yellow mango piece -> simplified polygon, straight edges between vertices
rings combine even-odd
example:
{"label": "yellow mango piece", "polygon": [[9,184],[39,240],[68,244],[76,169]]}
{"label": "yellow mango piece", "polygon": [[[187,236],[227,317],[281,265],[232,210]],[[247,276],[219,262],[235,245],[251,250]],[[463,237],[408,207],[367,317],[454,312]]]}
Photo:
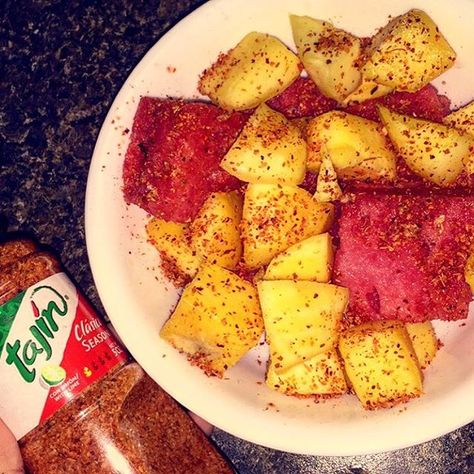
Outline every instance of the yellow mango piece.
{"label": "yellow mango piece", "polygon": [[[451,113],[442,120],[447,126],[456,128],[456,129],[466,133],[474,138],[474,100],[465,106]],[[467,173],[471,175],[474,174],[474,143],[471,147],[471,153],[464,161],[464,166]]]}
{"label": "yellow mango piece", "polygon": [[274,370],[279,373],[295,365],[334,348],[339,335],[340,323],[348,301],[349,293],[347,289],[335,285],[310,281],[296,281],[284,280],[268,281],[264,280],[257,283],[258,292],[264,321],[267,341]]}
{"label": "yellow mango piece", "polygon": [[230,174],[245,182],[273,184],[290,184],[297,185],[303,181],[306,169],[306,143],[299,128],[294,125],[281,114],[273,110],[265,104],[261,104],[247,122],[237,139],[222,160],[220,166]]}
{"label": "yellow mango piece", "polygon": [[380,116],[388,132],[389,137],[401,156],[413,172],[440,186],[447,186],[455,182],[462,171],[464,161],[468,159],[470,153],[470,149],[474,144],[473,138],[445,125],[396,113],[385,107],[377,106]]}
{"label": "yellow mango piece", "polygon": [[191,224],[189,229],[191,248],[199,255],[208,261],[233,270],[239,261],[242,253],[242,247],[239,228],[242,214],[243,201],[241,196],[236,192],[217,192],[211,194],[206,200],[195,219]]}
{"label": "yellow mango piece", "polygon": [[368,60],[362,68],[362,74],[368,79],[397,90],[415,92],[432,81],[453,65],[456,58],[456,54],[431,18],[421,10],[414,9],[393,19],[372,38],[368,54]]}
{"label": "yellow mango piece", "polygon": [[363,76],[361,83],[357,89],[350,94],[344,99],[343,104],[346,105],[354,103],[359,103],[363,102],[367,100],[378,98],[387,95],[393,91],[393,88],[379,84],[374,81],[368,79]]}
{"label": "yellow mango piece", "polygon": [[191,362],[198,366],[208,374],[222,377],[225,371],[236,364],[245,353],[257,344],[263,332],[263,322],[256,289],[250,283],[228,270],[215,265],[204,263],[192,281],[185,288],[173,313],[160,331],[160,336],[178,350],[187,354]]}
{"label": "yellow mango piece", "polygon": [[474,100],[468,104],[444,117],[443,122],[446,125],[463,131],[469,134],[474,136]]}
{"label": "yellow mango piece", "polygon": [[152,218],[146,226],[146,230],[148,239],[165,258],[169,259],[177,268],[181,272],[185,275],[192,277],[195,275],[203,259],[190,247],[187,237],[189,226],[188,224],[177,223],[156,218]]}
{"label": "yellow mango piece", "polygon": [[427,321],[420,323],[407,323],[406,328],[416,354],[419,364],[422,369],[426,368],[432,361],[437,353],[439,344],[431,321]]}
{"label": "yellow mango piece", "polygon": [[243,243],[243,256],[245,265],[252,269],[268,264],[274,256],[282,252],[292,245],[310,236],[328,231],[332,224],[334,216],[334,206],[329,203],[319,203],[313,199],[310,193],[298,187],[262,184],[249,184],[245,193],[243,213],[241,224],[241,236]]}
{"label": "yellow mango piece", "polygon": [[407,401],[422,394],[422,377],[417,357],[405,325],[398,321],[372,321],[349,329],[342,333],[339,340],[339,349],[350,384],[364,407],[370,409],[389,407],[399,403]]}
{"label": "yellow mango piece", "polygon": [[339,111],[331,111],[312,119],[308,126],[308,147],[307,168],[312,171],[318,171],[323,158],[323,153],[328,153],[338,177],[348,179],[371,180],[384,179],[393,180],[396,176],[396,160],[395,156],[388,146],[380,124],[354,115]]}
{"label": "yellow mango piece", "polygon": [[300,74],[300,62],[297,56],[292,52],[277,38],[267,34],[256,32],[250,32],[235,47],[225,54],[221,55],[217,61],[202,74],[199,84],[199,91],[221,107],[228,110],[243,110],[255,107],[285,90]]}
{"label": "yellow mango piece", "polygon": [[323,94],[340,102],[358,87],[361,81],[361,75],[356,65],[356,61],[361,53],[361,44],[359,38],[343,30],[336,28],[329,22],[303,16],[290,15],[290,19],[294,41],[300,58],[306,71]]}
{"label": "yellow mango piece", "polygon": [[269,365],[266,377],[266,383],[269,388],[278,391],[287,395],[298,396],[304,396],[329,397],[341,395],[347,392],[347,386],[341,361],[335,349],[319,354],[303,362],[298,363],[282,372],[276,372],[272,364]]}
{"label": "yellow mango piece", "polygon": [[337,178],[337,174],[335,170],[328,152],[324,152],[320,169],[318,174],[316,190],[314,196],[315,199],[319,202],[333,202],[339,200],[343,194]]}
{"label": "yellow mango piece", "polygon": [[327,232],[319,235],[312,236],[290,247],[285,251],[272,259],[267,268],[264,277],[267,280],[310,280],[327,283],[331,280],[334,253],[331,236]]}

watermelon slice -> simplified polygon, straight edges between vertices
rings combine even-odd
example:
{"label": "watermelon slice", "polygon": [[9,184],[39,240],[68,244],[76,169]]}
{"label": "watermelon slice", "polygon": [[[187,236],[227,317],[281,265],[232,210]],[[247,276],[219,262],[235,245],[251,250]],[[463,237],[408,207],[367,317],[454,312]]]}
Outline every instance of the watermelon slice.
{"label": "watermelon slice", "polygon": [[418,91],[413,93],[405,92],[395,92],[380,98],[368,100],[359,104],[353,104],[348,106],[345,111],[352,114],[361,116],[371,120],[380,121],[376,106],[376,104],[382,104],[399,113],[404,114],[437,122],[441,122],[444,117],[450,113],[450,101],[445,95],[439,95],[437,90],[433,85],[429,84]]}
{"label": "watermelon slice", "polygon": [[284,114],[288,119],[316,116],[335,109],[337,105],[336,101],[325,96],[321,93],[313,81],[307,77],[300,77],[295,81],[284,91],[267,102],[270,107],[279,112]]}
{"label": "watermelon slice", "polygon": [[334,282],[350,289],[350,298],[347,323],[352,324],[370,320],[397,319],[406,322],[420,322],[433,319],[454,320],[466,318],[472,294],[464,276],[464,270],[470,247],[474,241],[474,197],[466,197],[431,195],[361,194],[353,195],[353,200],[341,205],[337,234],[338,246],[334,266]]}
{"label": "watermelon slice", "polygon": [[221,160],[240,132],[249,115],[245,113],[229,113],[213,105],[201,102],[143,97],[140,101],[134,120],[130,142],[126,155],[123,168],[123,190],[126,202],[138,205],[154,216],[177,222],[186,222],[192,220],[208,196],[211,192],[236,190],[240,185],[240,181],[227,173],[219,167]]}

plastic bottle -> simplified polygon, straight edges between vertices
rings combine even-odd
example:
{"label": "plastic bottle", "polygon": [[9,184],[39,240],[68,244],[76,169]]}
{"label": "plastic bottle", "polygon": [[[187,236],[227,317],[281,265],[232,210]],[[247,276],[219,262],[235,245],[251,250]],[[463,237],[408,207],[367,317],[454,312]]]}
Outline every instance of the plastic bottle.
{"label": "plastic bottle", "polygon": [[59,473],[196,473],[223,474],[233,472],[227,463],[189,417],[127,354],[63,271],[57,259],[49,253],[38,252],[35,245],[27,240],[0,244],[0,375],[3,381],[0,396],[0,415],[18,439],[27,470],[33,474]]}

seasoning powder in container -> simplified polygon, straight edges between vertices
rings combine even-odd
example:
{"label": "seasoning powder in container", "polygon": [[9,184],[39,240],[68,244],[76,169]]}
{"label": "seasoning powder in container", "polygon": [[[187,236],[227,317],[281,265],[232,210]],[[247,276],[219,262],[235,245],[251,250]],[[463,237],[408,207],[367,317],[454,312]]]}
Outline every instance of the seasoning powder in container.
{"label": "seasoning powder in container", "polygon": [[184,411],[133,362],[129,362],[125,352],[62,270],[56,258],[45,252],[31,252],[0,268],[0,376],[3,382],[0,397],[0,415],[19,441],[26,468],[33,473],[196,473],[223,474],[232,472],[226,462]]}

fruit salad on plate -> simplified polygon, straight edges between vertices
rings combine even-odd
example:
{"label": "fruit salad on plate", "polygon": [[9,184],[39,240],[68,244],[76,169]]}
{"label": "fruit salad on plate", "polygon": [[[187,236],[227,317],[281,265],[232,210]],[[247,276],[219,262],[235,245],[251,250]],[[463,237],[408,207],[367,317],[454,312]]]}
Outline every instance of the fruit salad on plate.
{"label": "fruit salad on plate", "polygon": [[199,90],[210,101],[194,101],[181,98],[142,97],[138,105],[123,169],[123,190],[126,202],[139,206],[152,215],[145,228],[150,242],[158,250],[165,275],[183,290],[176,306],[159,335],[208,375],[221,377],[257,344],[267,343],[269,350],[265,383],[272,389],[290,396],[324,399],[354,393],[366,409],[390,407],[423,394],[423,370],[433,361],[441,344],[430,321],[438,319],[458,323],[467,317],[474,287],[474,102],[452,111],[449,99],[439,94],[431,82],[456,63],[456,53],[433,21],[424,11],[412,10],[392,19],[371,38],[361,38],[329,22],[305,16],[288,16],[296,51],[266,32],[250,32],[229,51],[222,53],[196,80]]}

